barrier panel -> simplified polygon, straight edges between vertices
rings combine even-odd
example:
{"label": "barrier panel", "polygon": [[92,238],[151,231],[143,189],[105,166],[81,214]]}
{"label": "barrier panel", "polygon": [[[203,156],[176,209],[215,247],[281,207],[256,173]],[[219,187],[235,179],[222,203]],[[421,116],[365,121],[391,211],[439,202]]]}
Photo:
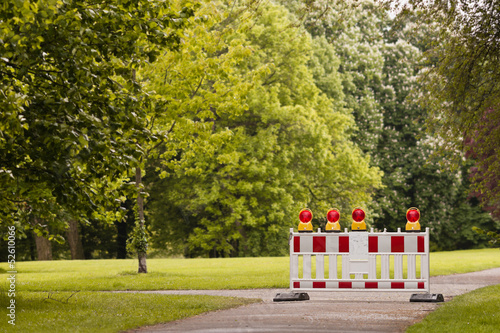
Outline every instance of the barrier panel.
{"label": "barrier panel", "polygon": [[349,232],[327,233],[320,230],[316,233],[295,233],[292,228],[290,232],[290,288],[292,292],[319,291],[396,291],[429,292],[429,227],[423,232],[394,232],[353,231]]}

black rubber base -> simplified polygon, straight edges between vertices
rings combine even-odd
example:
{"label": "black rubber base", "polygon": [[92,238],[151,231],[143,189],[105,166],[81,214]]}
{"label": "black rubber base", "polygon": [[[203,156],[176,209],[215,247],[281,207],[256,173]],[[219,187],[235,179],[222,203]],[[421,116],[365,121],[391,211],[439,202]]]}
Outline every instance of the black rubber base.
{"label": "black rubber base", "polygon": [[410,302],[444,302],[444,298],[442,294],[412,294],[411,299],[410,297]]}
{"label": "black rubber base", "polygon": [[306,293],[287,292],[289,293],[278,293],[273,300],[274,302],[291,301],[301,301],[308,300],[310,299],[308,294]]}

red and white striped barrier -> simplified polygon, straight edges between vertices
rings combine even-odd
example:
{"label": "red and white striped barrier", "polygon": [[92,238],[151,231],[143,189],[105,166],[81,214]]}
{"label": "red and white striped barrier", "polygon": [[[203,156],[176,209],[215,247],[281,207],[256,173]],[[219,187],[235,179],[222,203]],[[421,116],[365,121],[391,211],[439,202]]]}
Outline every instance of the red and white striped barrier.
{"label": "red and white striped barrier", "polygon": [[[372,232],[351,232],[333,233],[296,233],[290,228],[290,291],[344,291],[348,289],[354,291],[368,290],[429,292],[429,228],[424,232],[409,233],[405,232]],[[315,262],[315,276],[312,275]],[[337,263],[340,257],[340,265]]]}

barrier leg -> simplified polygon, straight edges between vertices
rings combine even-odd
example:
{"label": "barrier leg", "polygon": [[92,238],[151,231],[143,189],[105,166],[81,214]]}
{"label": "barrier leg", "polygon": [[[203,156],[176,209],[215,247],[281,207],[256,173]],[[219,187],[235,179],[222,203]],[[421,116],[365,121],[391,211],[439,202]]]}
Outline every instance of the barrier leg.
{"label": "barrier leg", "polygon": [[291,255],[290,258],[290,289],[293,289],[293,284],[292,280],[297,279],[298,279],[298,264],[299,260],[298,259],[298,255]]}
{"label": "barrier leg", "polygon": [[422,255],[421,258],[421,278],[423,279],[427,279],[429,274],[428,269],[428,264],[429,266],[428,260],[428,256],[426,255]]}

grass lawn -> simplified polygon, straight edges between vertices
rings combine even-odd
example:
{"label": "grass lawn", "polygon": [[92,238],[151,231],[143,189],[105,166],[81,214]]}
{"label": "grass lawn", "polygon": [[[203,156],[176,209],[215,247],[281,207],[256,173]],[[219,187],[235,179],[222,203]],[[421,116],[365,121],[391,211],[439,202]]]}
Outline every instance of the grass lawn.
{"label": "grass lawn", "polygon": [[[71,292],[59,292],[51,294],[44,292],[24,292],[16,295],[16,317],[15,326],[9,325],[4,314],[0,323],[0,332],[65,332],[118,332],[129,329],[171,321],[199,314],[204,312],[244,305],[260,301],[250,299],[208,296],[183,296],[146,294],[119,294],[95,292],[80,292],[75,294]],[[1,314],[5,312],[4,304],[8,303],[7,294],[1,296],[2,309]]]}
{"label": "grass lawn", "polygon": [[[289,258],[285,257],[272,258],[183,259],[148,259],[148,274],[137,274],[137,260],[107,260],[20,262],[16,263],[16,332],[57,332],[56,328],[63,332],[117,332],[135,327],[174,320],[208,311],[242,305],[256,300],[201,296],[181,296],[146,294],[126,294],[100,293],[95,291],[116,290],[204,289],[288,288],[289,282]],[[442,275],[475,271],[500,266],[500,253],[498,249],[485,249],[448,252],[431,253],[431,275]],[[5,312],[9,299],[5,291],[7,286],[7,263],[0,263],[0,292],[1,314],[5,319],[0,321],[0,332],[9,331],[12,327],[7,323]],[[439,310],[446,313],[447,304]],[[475,321],[482,320],[484,316],[478,316]],[[79,291],[70,298],[74,291]]]}
{"label": "grass lawn", "polygon": [[[288,288],[289,282],[289,257],[260,258],[193,259],[148,259],[148,274],[137,274],[137,259],[118,260],[55,261],[47,262],[20,262],[16,264],[18,274],[16,287],[22,291],[69,291],[128,290],[208,289]],[[481,250],[471,250],[431,253],[431,275],[444,275],[476,271],[500,266],[500,251],[496,249],[483,249]],[[0,274],[0,288],[6,285],[6,275]],[[0,273],[7,271],[7,263],[0,263]]]}
{"label": "grass lawn", "polygon": [[423,321],[412,326],[405,333],[430,333],[434,332],[439,333],[444,333],[448,332],[453,333],[458,332],[485,333],[500,332],[500,285],[496,285],[475,290],[469,293],[455,297],[451,302],[447,303],[428,315]]}
{"label": "grass lawn", "polygon": [[50,262],[23,262],[17,263],[17,269],[19,273],[18,286],[19,290],[40,291],[48,291],[57,290],[62,291],[83,290],[87,291],[108,290],[147,290],[188,289],[237,289],[283,287],[288,285],[288,258],[229,258],[227,259],[148,259],[148,274],[137,274],[137,268],[138,264],[136,259],[118,260],[60,261]]}

